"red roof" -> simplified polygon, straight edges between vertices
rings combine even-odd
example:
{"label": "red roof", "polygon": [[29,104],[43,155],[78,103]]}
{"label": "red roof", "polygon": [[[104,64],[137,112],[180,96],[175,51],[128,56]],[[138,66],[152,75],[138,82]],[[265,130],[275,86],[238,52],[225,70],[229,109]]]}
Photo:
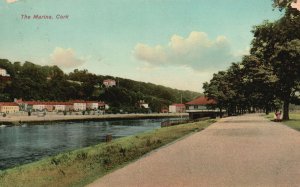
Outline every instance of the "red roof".
{"label": "red roof", "polygon": [[107,80],[103,80],[103,82],[117,82],[115,80],[111,79],[105,79]]}
{"label": "red roof", "polygon": [[71,103],[86,103],[86,101],[82,100],[70,100]]}
{"label": "red roof", "polygon": [[17,103],[11,102],[0,102],[0,106],[19,106]]}
{"label": "red roof", "polygon": [[100,106],[100,104],[105,105],[105,103],[104,102],[92,101],[76,100],[72,100],[68,102],[64,102],[52,101],[47,102],[43,101],[18,101],[20,100],[16,101],[19,103],[23,103],[31,105],[73,105],[75,103],[98,103]]}
{"label": "red roof", "polygon": [[46,106],[47,105],[73,105],[73,103],[67,102],[44,102]]}
{"label": "red roof", "polygon": [[216,101],[211,99],[210,101],[208,98],[202,96],[197,98],[196,99],[191,101],[185,104],[190,105],[205,105],[212,104],[216,104]]}
{"label": "red roof", "polygon": [[86,103],[98,103],[98,101],[86,101]]}
{"label": "red roof", "polygon": [[39,101],[24,101],[22,102],[30,105],[73,105],[72,103],[68,102],[59,102],[53,101],[49,102]]}

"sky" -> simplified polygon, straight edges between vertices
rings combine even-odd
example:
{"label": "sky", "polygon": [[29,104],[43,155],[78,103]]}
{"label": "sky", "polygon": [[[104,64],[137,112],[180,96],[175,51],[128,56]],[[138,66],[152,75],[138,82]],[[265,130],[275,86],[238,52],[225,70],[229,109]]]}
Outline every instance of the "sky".
{"label": "sky", "polygon": [[210,80],[213,74],[229,67],[231,63],[240,61],[243,55],[248,54],[251,42],[253,37],[251,31],[254,25],[260,24],[265,20],[276,20],[284,14],[272,8],[272,0],[218,0],[214,1],[202,0],[78,0],[0,0],[0,58],[9,60],[13,62],[18,61],[23,62],[28,61],[42,65],[56,65],[68,72],[78,69],[86,69],[92,73],[103,75],[110,75],[163,85],[173,88],[202,92],[203,83]]}

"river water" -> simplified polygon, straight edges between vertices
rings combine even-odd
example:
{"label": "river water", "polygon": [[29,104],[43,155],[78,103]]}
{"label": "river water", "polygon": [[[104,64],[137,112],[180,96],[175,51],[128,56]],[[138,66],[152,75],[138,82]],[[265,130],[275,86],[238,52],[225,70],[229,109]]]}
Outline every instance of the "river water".
{"label": "river water", "polygon": [[[48,156],[52,156],[59,153],[72,150],[97,144],[103,142],[107,134],[112,134],[113,139],[136,134],[152,130],[160,127],[161,122],[169,119],[163,118],[165,119],[149,119],[127,120],[101,121],[69,122],[59,122],[35,124],[33,125],[23,124],[22,126],[0,127],[0,170],[4,170],[16,166],[36,161]],[[179,120],[179,118],[172,118],[172,120]]]}

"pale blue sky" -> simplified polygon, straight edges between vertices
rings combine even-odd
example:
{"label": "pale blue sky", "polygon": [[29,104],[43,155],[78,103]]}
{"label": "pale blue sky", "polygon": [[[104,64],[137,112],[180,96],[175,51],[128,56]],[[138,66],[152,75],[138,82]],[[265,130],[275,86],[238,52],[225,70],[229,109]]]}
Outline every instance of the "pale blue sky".
{"label": "pale blue sky", "polygon": [[[218,0],[214,1],[200,0],[70,0],[20,0],[14,3],[6,3],[6,0],[0,0],[0,58],[5,58],[14,61],[31,61],[38,64],[57,64],[68,72],[75,68],[88,70],[97,74],[118,76],[147,82],[151,82],[175,88],[202,91],[202,83],[209,80],[214,72],[228,67],[230,62],[238,60],[249,49],[252,36],[250,31],[253,25],[256,25],[267,19],[272,20],[277,19],[283,14],[272,10],[272,0]],[[52,20],[21,19],[22,13],[30,16],[37,15],[52,15]],[[55,18],[57,14],[70,16],[65,20],[59,20]]]}

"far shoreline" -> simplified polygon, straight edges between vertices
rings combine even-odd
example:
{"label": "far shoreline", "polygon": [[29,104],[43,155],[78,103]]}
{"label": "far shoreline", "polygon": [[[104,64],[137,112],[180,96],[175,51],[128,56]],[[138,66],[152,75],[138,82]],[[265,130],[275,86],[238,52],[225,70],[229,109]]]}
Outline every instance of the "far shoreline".
{"label": "far shoreline", "polygon": [[52,115],[48,115],[41,117],[37,116],[17,115],[11,115],[4,117],[0,117],[0,125],[14,125],[12,126],[22,125],[22,123],[30,124],[34,124],[44,122],[70,122],[91,121],[102,121],[119,120],[140,119],[148,119],[167,118],[186,117],[189,115],[186,113],[156,113],[154,114],[115,114],[93,115],[64,115],[60,114]]}

